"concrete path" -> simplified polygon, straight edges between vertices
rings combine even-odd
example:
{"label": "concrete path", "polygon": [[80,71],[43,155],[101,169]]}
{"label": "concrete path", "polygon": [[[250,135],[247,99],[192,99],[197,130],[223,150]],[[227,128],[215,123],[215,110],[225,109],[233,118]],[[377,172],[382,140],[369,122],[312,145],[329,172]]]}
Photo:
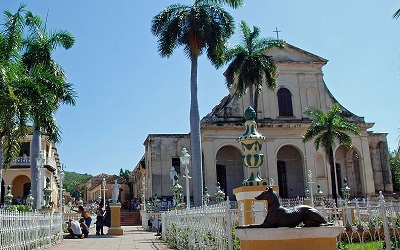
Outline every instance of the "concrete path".
{"label": "concrete path", "polygon": [[107,235],[107,231],[107,227],[104,227],[104,232],[106,235],[100,236],[102,235],[96,236],[95,232],[92,228],[88,238],[80,239],[65,239],[59,244],[46,249],[55,250],[70,250],[89,249],[98,250],[103,249],[112,250],[116,249],[121,250],[128,250],[136,249],[145,250],[149,249],[164,250],[170,249],[164,241],[159,239],[155,236],[156,232],[149,232],[145,230],[140,226],[122,226],[124,231],[124,235],[118,236],[111,235]]}

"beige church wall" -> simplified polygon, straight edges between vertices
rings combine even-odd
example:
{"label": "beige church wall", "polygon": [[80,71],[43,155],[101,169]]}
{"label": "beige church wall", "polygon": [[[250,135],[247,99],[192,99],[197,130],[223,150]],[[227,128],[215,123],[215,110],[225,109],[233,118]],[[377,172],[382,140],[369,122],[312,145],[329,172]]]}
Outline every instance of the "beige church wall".
{"label": "beige church wall", "polygon": [[[146,166],[146,199],[148,199],[156,194],[160,197],[163,196],[172,196],[172,189],[171,191],[172,182],[170,174],[172,163],[172,158],[179,158],[181,155],[182,148],[187,148],[190,155],[190,141],[188,137],[180,138],[175,138],[171,137],[155,137],[151,139],[151,148],[147,149],[146,158],[147,159]],[[179,184],[186,190],[186,184],[183,177],[184,171],[184,167],[180,165],[181,174],[178,175]],[[192,169],[191,164],[188,167],[190,177],[192,174]],[[190,190],[192,190],[192,182],[190,182]]]}
{"label": "beige church wall", "polygon": [[244,128],[237,127],[233,130],[231,129],[223,129],[219,130],[211,129],[202,129],[202,147],[203,151],[204,181],[204,186],[208,188],[208,191],[211,196],[214,196],[214,192],[216,188],[217,179],[216,168],[216,157],[219,149],[225,146],[231,146],[237,148],[241,152],[240,144],[235,140],[239,137],[244,133]]}
{"label": "beige church wall", "polygon": [[360,170],[363,178],[361,179],[362,185],[363,193],[369,196],[371,196],[375,195],[375,190],[374,179],[371,160],[369,147],[368,138],[366,134],[366,131],[361,131],[361,137],[352,137],[353,147],[358,151],[360,155],[361,168]]}

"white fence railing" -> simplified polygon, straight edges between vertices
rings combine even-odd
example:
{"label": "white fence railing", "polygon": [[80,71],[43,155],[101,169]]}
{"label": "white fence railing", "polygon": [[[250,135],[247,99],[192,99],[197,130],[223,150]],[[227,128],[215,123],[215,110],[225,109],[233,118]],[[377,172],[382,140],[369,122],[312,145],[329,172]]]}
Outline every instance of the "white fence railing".
{"label": "white fence railing", "polygon": [[237,214],[230,209],[230,202],[228,201],[223,203],[209,206],[191,208],[191,209],[176,210],[163,214],[162,219],[162,236],[168,243],[172,247],[179,249],[232,249],[232,231],[238,220]]}
{"label": "white fence railing", "polygon": [[61,215],[58,213],[50,214],[52,213],[27,212],[11,211],[0,209],[0,250],[17,249],[42,249],[61,242],[63,233],[62,232],[62,228],[63,224]]}
{"label": "white fence railing", "polygon": [[[218,204],[209,206],[155,213],[151,212],[141,211],[143,224],[143,227],[152,230],[154,228],[148,228],[147,220],[143,218],[158,221],[158,216],[162,216],[162,238],[172,247],[178,249],[198,249],[235,250],[240,249],[239,241],[235,236],[235,226],[241,226],[242,218],[244,212],[241,206],[237,209],[232,209],[229,201]],[[327,201],[315,206],[321,213],[329,223],[343,228],[342,232],[337,239],[338,245],[338,249],[342,249],[346,245],[360,244],[362,249],[367,244],[375,243],[385,249],[400,249],[400,203],[390,202],[385,202],[381,193],[377,202],[372,202],[367,201],[361,202],[356,201],[347,204],[344,200],[338,203],[342,205],[338,208]],[[266,206],[252,206],[251,214],[255,224],[260,224],[259,215],[266,215],[267,211]],[[282,204],[289,206],[301,205],[304,200],[281,200]]]}

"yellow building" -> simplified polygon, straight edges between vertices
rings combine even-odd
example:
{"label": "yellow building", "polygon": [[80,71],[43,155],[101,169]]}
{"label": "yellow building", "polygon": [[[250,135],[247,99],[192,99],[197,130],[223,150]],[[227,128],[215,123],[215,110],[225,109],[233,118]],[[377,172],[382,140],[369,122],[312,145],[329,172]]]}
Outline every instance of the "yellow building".
{"label": "yellow building", "polygon": [[[104,173],[94,176],[86,181],[82,190],[83,194],[83,199],[84,203],[88,203],[99,202],[105,197],[106,201],[112,198],[112,186],[115,180],[120,184],[120,197],[119,201],[123,204],[129,199],[131,195],[130,192],[129,187],[124,179],[116,175],[110,175]],[[103,180],[106,182],[103,184]]]}
{"label": "yellow building", "polygon": [[[30,172],[31,162],[30,158],[31,152],[31,147],[32,135],[28,135],[25,139],[22,140],[21,145],[20,153],[17,159],[11,164],[10,168],[2,170],[1,191],[0,203],[4,204],[4,199],[9,185],[11,188],[11,193],[13,196],[13,204],[25,204],[28,195],[31,189],[31,170]],[[60,181],[58,176],[61,166],[58,153],[54,143],[47,140],[42,135],[41,142],[42,147],[41,149],[44,161],[43,160],[44,165],[40,170],[41,176],[40,181],[42,189],[46,187],[46,178],[50,178],[50,187],[52,191],[51,198],[52,203],[54,203],[53,208],[56,208],[59,200],[59,193]]]}

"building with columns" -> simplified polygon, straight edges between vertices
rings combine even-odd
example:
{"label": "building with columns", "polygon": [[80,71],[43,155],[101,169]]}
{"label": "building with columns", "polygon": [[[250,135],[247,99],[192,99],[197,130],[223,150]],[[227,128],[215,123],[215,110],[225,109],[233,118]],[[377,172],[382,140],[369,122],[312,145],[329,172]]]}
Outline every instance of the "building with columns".
{"label": "building with columns", "polygon": [[[1,170],[2,172],[2,179],[0,179],[1,189],[0,204],[4,204],[4,198],[7,193],[7,187],[10,186],[13,197],[13,204],[18,204],[18,197],[20,197],[21,203],[25,204],[26,199],[31,189],[31,179],[39,177],[31,177],[31,173],[30,169],[31,165],[30,157],[31,153],[32,132],[21,141],[21,146],[19,155],[15,161],[11,164],[10,168]],[[40,169],[40,186],[42,189],[46,187],[46,178],[50,178],[50,187],[52,191],[51,196],[51,200],[55,205],[52,207],[56,208],[59,200],[59,191],[60,185],[59,172],[61,169],[61,164],[55,143],[51,142],[44,136],[41,136],[41,143],[42,147],[41,150],[43,158],[43,165]]]}
{"label": "building with columns", "polygon": [[[257,110],[257,121],[258,131],[267,138],[261,150],[266,159],[261,167],[261,176],[279,186],[279,195],[284,198],[304,196],[308,178],[307,172],[311,171],[314,183],[313,191],[319,184],[325,195],[332,195],[329,161],[322,149],[316,150],[313,141],[302,143],[302,135],[310,124],[312,120],[303,113],[310,106],[326,111],[335,103],[340,103],[330,92],[324,81],[322,68],[329,61],[318,56],[288,44],[284,49],[273,48],[265,52],[273,57],[279,72],[276,90],[272,91],[265,87],[260,92]],[[201,121],[204,187],[208,187],[209,194],[213,197],[217,181],[231,200],[235,199],[232,190],[241,185],[247,174],[242,162],[241,148],[236,139],[244,133],[244,111],[249,105],[249,94],[239,99],[235,98],[233,89]],[[385,133],[375,133],[370,131],[374,124],[340,106],[345,117],[356,123],[360,131],[360,136],[352,136],[353,148],[336,145],[334,153],[338,192],[343,185],[343,179],[347,177],[351,197],[359,197],[374,196],[379,190],[390,195],[393,191],[388,152],[388,147]],[[185,191],[184,168],[180,165],[179,158],[183,147],[187,148],[190,155],[190,134],[150,134],[145,141],[145,153],[138,166],[142,171],[135,171],[140,175],[135,179],[142,181],[144,176],[144,185],[136,183],[137,188],[144,189],[147,199],[157,193],[158,197],[172,197],[170,173],[172,165],[178,172],[179,182]]]}

